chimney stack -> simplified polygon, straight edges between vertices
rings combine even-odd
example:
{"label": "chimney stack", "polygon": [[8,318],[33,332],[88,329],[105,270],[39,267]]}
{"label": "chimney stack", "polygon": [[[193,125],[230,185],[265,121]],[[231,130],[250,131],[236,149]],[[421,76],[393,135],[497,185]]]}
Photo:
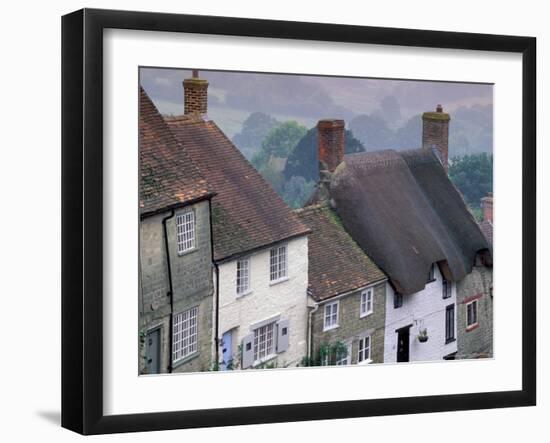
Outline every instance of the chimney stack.
{"label": "chimney stack", "polygon": [[448,139],[450,115],[448,113],[444,113],[442,105],[438,104],[435,112],[425,112],[422,116],[423,123],[422,140],[422,147],[433,151],[441,162],[446,172],[448,169]]}
{"label": "chimney stack", "polygon": [[333,119],[319,120],[317,125],[318,137],[318,157],[319,171],[318,196],[320,200],[328,201],[330,197],[329,191],[332,174],[337,167],[344,160],[345,142],[345,124],[343,120]]}
{"label": "chimney stack", "polygon": [[185,79],[183,83],[184,91],[184,111],[185,115],[196,114],[203,115],[207,114],[207,96],[208,82],[204,79],[200,79],[198,70],[193,70],[192,78]]}
{"label": "chimney stack", "polygon": [[318,158],[320,171],[327,171],[332,173],[343,160],[344,156],[345,134],[345,125],[344,120],[330,119],[323,120],[320,120],[317,125],[318,133]]}
{"label": "chimney stack", "polygon": [[484,196],[481,200],[481,207],[483,215],[483,221],[488,221],[492,223],[493,223],[493,196],[492,192],[489,192],[485,198]]}

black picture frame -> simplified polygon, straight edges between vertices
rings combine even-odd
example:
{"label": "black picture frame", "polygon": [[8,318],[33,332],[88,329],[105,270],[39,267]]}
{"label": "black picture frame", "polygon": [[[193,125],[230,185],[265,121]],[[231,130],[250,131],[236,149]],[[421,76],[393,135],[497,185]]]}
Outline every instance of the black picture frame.
{"label": "black picture frame", "polygon": [[[83,434],[96,434],[295,421],[526,406],[536,405],[536,104],[536,38],[525,37],[356,26],[172,14],[83,9],[64,16],[62,20],[62,426]],[[522,54],[523,81],[522,160],[523,182],[522,333],[522,389],[515,391],[465,394],[264,406],[106,416],[103,412],[102,272],[103,260],[103,173],[102,122],[103,30],[108,28],[324,41],[509,52]]]}

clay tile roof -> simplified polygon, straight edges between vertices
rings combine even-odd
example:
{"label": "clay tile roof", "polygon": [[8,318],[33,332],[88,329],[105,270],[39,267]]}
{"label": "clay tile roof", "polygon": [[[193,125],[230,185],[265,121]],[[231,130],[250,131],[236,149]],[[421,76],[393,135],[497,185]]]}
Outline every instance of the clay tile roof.
{"label": "clay tile roof", "polygon": [[177,141],[183,146],[212,187],[216,195],[212,200],[212,215],[214,250],[214,257],[216,261],[227,259],[281,241],[297,236],[306,234],[310,231],[298,218],[277,194],[218,127],[214,122],[197,117],[185,117],[165,118],[165,120]]}
{"label": "clay tile roof", "polygon": [[451,182],[440,163],[430,150],[417,150],[396,152],[391,150],[347,155],[344,162],[336,169],[331,184],[331,196],[346,229],[356,241],[388,276],[396,289],[404,294],[412,294],[424,288],[428,271],[433,263],[442,262],[447,263],[450,273],[449,278],[455,281],[461,279],[471,271],[477,252],[489,250],[489,246],[460,194]]}
{"label": "clay tile roof", "polygon": [[156,213],[166,209],[178,207],[200,199],[210,197],[212,192],[206,180],[187,154],[175,140],[160,114],[144,90],[140,87],[139,120],[140,185],[140,213],[142,217]]}
{"label": "clay tile roof", "polygon": [[308,269],[309,285],[308,291],[316,301],[322,301],[337,295],[361,288],[371,284],[386,279],[385,275],[363,251],[345,230],[339,218],[334,211],[325,205],[315,205],[294,211],[311,230],[308,241],[308,255],[309,265]]}

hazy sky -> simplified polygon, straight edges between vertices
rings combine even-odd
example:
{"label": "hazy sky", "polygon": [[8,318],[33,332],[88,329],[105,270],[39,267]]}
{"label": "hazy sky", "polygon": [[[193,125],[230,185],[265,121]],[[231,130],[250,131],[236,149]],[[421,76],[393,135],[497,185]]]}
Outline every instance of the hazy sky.
{"label": "hazy sky", "polygon": [[[369,114],[377,110],[385,97],[392,96],[398,101],[403,119],[435,108],[438,103],[442,104],[445,110],[451,112],[460,106],[483,105],[491,105],[493,100],[493,89],[491,85],[458,83],[333,77],[213,71],[202,70],[200,76],[209,80],[209,110],[218,115],[223,107],[235,111],[251,112],[260,111],[274,115],[299,117],[301,119],[314,121],[327,117],[342,117],[348,119],[360,114]],[[186,70],[145,68],[141,70],[141,83],[160,111],[166,114],[179,114],[183,112],[183,100],[182,81],[192,74]]]}

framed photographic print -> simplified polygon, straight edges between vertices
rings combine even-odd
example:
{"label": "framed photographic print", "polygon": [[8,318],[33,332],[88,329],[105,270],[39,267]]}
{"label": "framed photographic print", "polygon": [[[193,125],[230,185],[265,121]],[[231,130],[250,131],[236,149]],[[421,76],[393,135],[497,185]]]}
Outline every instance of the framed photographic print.
{"label": "framed photographic print", "polygon": [[535,177],[535,38],[199,16],[84,9],[62,17],[63,186],[62,426],[84,434],[93,434],[535,405],[536,398]]}

